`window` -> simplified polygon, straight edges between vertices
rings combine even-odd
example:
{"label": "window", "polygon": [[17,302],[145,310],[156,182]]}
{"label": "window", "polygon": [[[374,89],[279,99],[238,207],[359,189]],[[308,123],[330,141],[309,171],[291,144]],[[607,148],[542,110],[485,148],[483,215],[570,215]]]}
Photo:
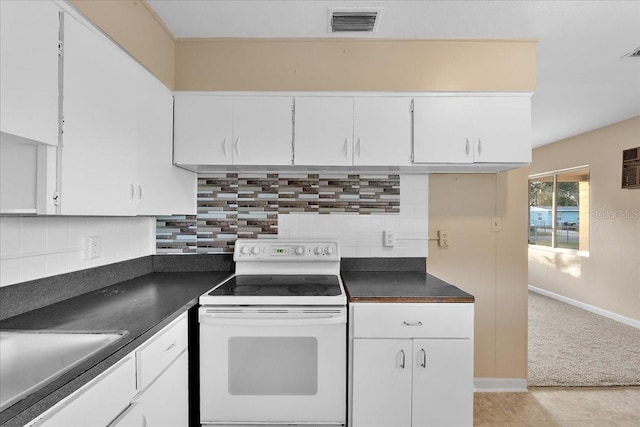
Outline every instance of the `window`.
{"label": "window", "polygon": [[529,244],[584,251],[589,251],[589,190],[590,176],[588,166],[579,168],[529,176]]}

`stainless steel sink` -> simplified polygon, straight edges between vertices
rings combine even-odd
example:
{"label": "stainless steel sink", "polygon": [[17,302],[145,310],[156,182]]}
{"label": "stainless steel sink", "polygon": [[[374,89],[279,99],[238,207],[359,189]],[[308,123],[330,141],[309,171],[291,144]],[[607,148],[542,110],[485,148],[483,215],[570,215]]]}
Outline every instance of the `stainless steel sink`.
{"label": "stainless steel sink", "polygon": [[121,331],[82,332],[54,331],[0,331],[0,411],[45,385],[84,361],[99,351],[125,336],[127,332]]}

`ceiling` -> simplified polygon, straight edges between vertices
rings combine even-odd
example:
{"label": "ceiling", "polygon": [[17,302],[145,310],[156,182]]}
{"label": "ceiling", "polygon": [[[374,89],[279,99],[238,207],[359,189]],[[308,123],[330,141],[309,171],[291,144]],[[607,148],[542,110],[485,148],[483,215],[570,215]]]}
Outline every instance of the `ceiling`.
{"label": "ceiling", "polygon": [[[640,115],[640,57],[622,58],[626,54],[640,47],[640,0],[616,1],[465,1],[461,0],[377,1],[270,0],[146,0],[176,38],[240,37],[263,38],[323,38],[340,37],[401,39],[483,38],[538,39],[537,60],[537,88],[532,100],[533,148]],[[328,32],[328,11],[329,7],[382,7],[382,12],[376,33],[341,33],[337,35]]]}

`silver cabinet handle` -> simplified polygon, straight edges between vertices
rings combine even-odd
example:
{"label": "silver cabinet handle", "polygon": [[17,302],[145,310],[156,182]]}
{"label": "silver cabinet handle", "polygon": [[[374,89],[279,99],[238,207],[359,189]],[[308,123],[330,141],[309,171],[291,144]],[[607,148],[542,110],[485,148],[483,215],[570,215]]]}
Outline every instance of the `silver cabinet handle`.
{"label": "silver cabinet handle", "polygon": [[411,322],[403,321],[403,324],[406,326],[417,327],[422,326],[422,322],[421,321],[415,322]]}
{"label": "silver cabinet handle", "polygon": [[401,369],[405,369],[406,363],[406,358],[404,350],[400,350],[399,357],[400,355],[400,361],[399,366]]}
{"label": "silver cabinet handle", "polygon": [[135,189],[134,184],[130,184],[130,200],[133,200],[135,197]]}
{"label": "silver cabinet handle", "polygon": [[142,184],[138,184],[138,200],[141,201],[143,197],[143,188]]}
{"label": "silver cabinet handle", "polygon": [[482,143],[481,139],[478,139],[478,151],[479,157],[482,153]]}
{"label": "silver cabinet handle", "polygon": [[361,142],[360,137],[359,137],[356,144],[356,154],[359,158],[361,154]]}
{"label": "silver cabinet handle", "polygon": [[226,136],[223,140],[222,145],[222,149],[225,159],[227,156],[227,151],[226,147],[227,143],[227,139]]}
{"label": "silver cabinet handle", "polygon": [[426,357],[426,353],[425,349],[420,349],[420,352],[422,356],[422,362],[421,360],[420,365],[422,368],[426,368],[427,359]]}
{"label": "silver cabinet handle", "polygon": [[343,153],[345,158],[347,157],[348,151],[348,140],[346,137],[343,146]]}
{"label": "silver cabinet handle", "polygon": [[236,140],[235,145],[235,150],[239,158],[241,156],[240,149],[240,138],[239,136]]}
{"label": "silver cabinet handle", "polygon": [[466,149],[466,155],[468,156],[470,152],[470,142],[468,138],[466,138],[466,146],[465,151]]}
{"label": "silver cabinet handle", "polygon": [[164,350],[165,352],[170,350],[176,346],[177,344],[177,342],[175,341],[173,342]]}

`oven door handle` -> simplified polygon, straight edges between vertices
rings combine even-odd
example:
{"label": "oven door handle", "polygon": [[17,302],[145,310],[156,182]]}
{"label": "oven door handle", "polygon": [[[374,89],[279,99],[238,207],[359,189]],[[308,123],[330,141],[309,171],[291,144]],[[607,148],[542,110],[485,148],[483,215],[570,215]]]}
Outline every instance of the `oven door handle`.
{"label": "oven door handle", "polygon": [[199,321],[202,324],[213,325],[236,326],[305,326],[328,325],[346,324],[346,315],[315,317],[293,317],[289,318],[283,317],[276,318],[270,317],[222,317],[218,315],[208,314],[200,314]]}

